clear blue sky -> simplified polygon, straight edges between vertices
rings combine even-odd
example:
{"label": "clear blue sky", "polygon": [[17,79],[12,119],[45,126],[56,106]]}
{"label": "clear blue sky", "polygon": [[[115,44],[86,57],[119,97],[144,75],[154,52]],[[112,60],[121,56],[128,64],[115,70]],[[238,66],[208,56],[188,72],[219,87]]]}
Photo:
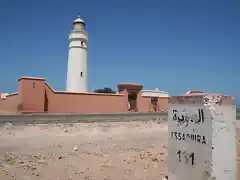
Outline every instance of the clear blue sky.
{"label": "clear blue sky", "polygon": [[79,14],[86,22],[89,35],[89,90],[106,86],[116,89],[116,85],[121,82],[135,82],[143,84],[146,90],[158,88],[163,91],[167,91],[172,95],[184,94],[189,89],[197,89],[209,92],[217,92],[232,95],[240,99],[240,0],[234,0],[104,0],[75,0],[0,0],[0,91],[7,92],[17,92],[17,78],[24,76],[45,77],[55,90],[65,90],[68,50],[68,34],[71,30],[73,21]]}

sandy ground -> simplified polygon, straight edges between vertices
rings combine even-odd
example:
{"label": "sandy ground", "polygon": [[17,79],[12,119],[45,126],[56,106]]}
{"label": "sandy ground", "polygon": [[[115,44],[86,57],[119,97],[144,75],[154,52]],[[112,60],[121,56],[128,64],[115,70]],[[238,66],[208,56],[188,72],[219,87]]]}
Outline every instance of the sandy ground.
{"label": "sandy ground", "polygon": [[167,173],[167,130],[166,125],[155,122],[134,122],[120,123],[104,123],[56,125],[44,125],[21,127],[6,127],[0,133],[0,145],[1,169],[0,174],[1,180],[20,179],[43,180],[54,180],[58,179],[65,180],[90,180],[94,179],[99,180],[116,180],[131,179],[129,180],[152,179],[157,180]]}
{"label": "sandy ground", "polygon": [[80,124],[43,125],[31,126],[33,125],[22,126],[11,126],[11,124],[6,124],[0,131],[0,179],[3,180],[93,180],[160,180],[163,176],[167,174],[167,126],[164,122],[148,121],[146,122],[121,122]]}

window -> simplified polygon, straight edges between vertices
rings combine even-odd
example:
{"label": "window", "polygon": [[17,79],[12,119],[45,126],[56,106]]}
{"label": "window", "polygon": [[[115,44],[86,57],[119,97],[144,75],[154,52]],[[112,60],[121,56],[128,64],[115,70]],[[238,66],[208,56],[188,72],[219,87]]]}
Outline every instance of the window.
{"label": "window", "polygon": [[158,98],[156,97],[151,97],[151,103],[157,103],[158,102]]}
{"label": "window", "polygon": [[82,47],[84,43],[82,42],[84,41],[81,41],[81,45]]}
{"label": "window", "polygon": [[82,73],[81,71],[80,76],[83,77],[83,72]]}

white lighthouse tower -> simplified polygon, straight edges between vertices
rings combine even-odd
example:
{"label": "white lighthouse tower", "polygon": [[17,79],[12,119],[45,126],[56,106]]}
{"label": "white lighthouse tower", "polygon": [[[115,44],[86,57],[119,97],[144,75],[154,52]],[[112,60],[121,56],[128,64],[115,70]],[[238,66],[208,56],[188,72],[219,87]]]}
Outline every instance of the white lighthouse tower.
{"label": "white lighthouse tower", "polygon": [[87,32],[85,30],[85,22],[78,15],[78,17],[73,23],[73,28],[69,35],[69,50],[68,61],[67,80],[66,91],[69,92],[88,92],[88,64],[87,60],[88,36]]}

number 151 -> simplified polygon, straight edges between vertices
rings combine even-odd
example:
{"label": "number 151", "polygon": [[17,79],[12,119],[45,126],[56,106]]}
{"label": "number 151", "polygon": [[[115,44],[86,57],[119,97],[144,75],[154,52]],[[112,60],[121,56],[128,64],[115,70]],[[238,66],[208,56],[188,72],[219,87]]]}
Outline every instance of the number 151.
{"label": "number 151", "polygon": [[184,151],[178,150],[177,153],[178,157],[178,161],[181,162],[185,161],[184,162],[185,164],[189,163],[189,159],[191,161],[191,165],[194,166],[195,162],[195,154],[193,153],[187,153]]}

